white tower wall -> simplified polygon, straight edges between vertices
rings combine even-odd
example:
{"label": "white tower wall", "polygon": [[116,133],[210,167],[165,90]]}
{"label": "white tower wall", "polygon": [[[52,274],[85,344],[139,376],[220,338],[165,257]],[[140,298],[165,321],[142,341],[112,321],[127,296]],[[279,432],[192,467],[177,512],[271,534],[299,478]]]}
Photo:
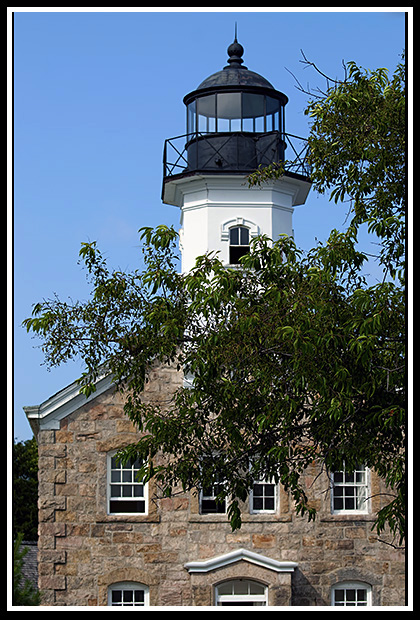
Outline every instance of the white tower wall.
{"label": "white tower wall", "polygon": [[250,239],[260,235],[266,235],[275,241],[282,234],[293,236],[292,216],[295,206],[304,203],[311,184],[298,179],[287,177],[266,183],[259,187],[249,187],[246,177],[238,175],[196,175],[171,181],[177,186],[172,188],[174,199],[170,202],[181,208],[180,244],[182,255],[182,271],[186,272],[193,268],[197,257],[208,252],[217,252],[223,264],[229,265],[229,231],[231,227],[241,225],[249,229]]}

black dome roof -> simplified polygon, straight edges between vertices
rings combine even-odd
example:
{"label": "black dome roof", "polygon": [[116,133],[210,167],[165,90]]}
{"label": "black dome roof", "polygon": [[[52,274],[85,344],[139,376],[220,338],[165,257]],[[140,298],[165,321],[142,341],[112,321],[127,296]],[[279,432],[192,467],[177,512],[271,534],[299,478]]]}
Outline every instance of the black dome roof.
{"label": "black dome roof", "polygon": [[228,65],[221,70],[211,75],[207,78],[198,86],[197,90],[208,88],[212,88],[220,86],[231,86],[242,85],[274,89],[271,83],[258,73],[251,71],[241,63],[243,63],[242,56],[244,52],[242,45],[238,42],[235,35],[235,41],[228,47],[227,52],[229,56]]}
{"label": "black dome roof", "polygon": [[261,88],[260,87],[274,89],[270,82],[260,75],[241,66],[235,67],[229,66],[213,74],[207,78],[198,86],[197,90],[211,87],[244,85]]}

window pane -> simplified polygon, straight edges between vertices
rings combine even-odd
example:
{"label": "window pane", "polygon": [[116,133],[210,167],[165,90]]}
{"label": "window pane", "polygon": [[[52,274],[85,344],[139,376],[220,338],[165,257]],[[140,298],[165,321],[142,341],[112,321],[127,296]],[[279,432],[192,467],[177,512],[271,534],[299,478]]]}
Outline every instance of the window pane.
{"label": "window pane", "polygon": [[264,117],[257,117],[255,120],[255,131],[261,133],[265,131],[264,124]]}
{"label": "window pane", "polygon": [[270,97],[266,97],[266,123],[267,121],[266,131],[270,131],[279,130],[279,101],[276,99]]}
{"label": "window pane", "polygon": [[264,114],[264,96],[250,93],[243,93],[243,119],[253,119],[257,117],[262,117]]}
{"label": "window pane", "polygon": [[122,481],[125,482],[132,482],[132,472],[130,469],[129,471],[125,470],[122,473]]}
{"label": "window pane", "polygon": [[234,583],[234,593],[235,595],[239,595],[248,594],[248,582],[244,580],[236,580]]}
{"label": "window pane", "polygon": [[219,513],[220,514],[225,513],[225,502],[220,503],[213,499],[208,499],[202,498],[202,513],[205,514]]}
{"label": "window pane", "polygon": [[133,592],[129,590],[124,590],[123,593],[123,601],[124,603],[128,602],[132,602],[133,598]]}
{"label": "window pane", "polygon": [[365,472],[358,471],[357,473],[356,471],[356,482],[360,484],[364,484],[365,482]]}
{"label": "window pane", "polygon": [[144,602],[144,591],[142,590],[135,590],[134,595],[134,599],[136,603]]}
{"label": "window pane", "polygon": [[218,119],[224,118],[227,119],[241,119],[241,93],[219,93],[217,96],[217,113]]}
{"label": "window pane", "polygon": [[111,473],[111,482],[120,482],[121,480],[121,472],[119,471],[112,470]]}
{"label": "window pane", "polygon": [[111,490],[110,488],[111,496],[112,497],[120,497],[121,495],[121,486],[119,485],[111,485]]}
{"label": "window pane", "polygon": [[241,93],[219,93],[217,96],[217,131],[220,132],[226,131],[228,132],[241,130]]}
{"label": "window pane", "polygon": [[353,510],[355,509],[355,505],[354,498],[346,498],[345,501],[345,509],[348,510]]}
{"label": "window pane", "polygon": [[130,485],[126,485],[122,486],[122,496],[126,498],[128,497],[132,497],[132,486]]}
{"label": "window pane", "polygon": [[239,245],[239,228],[237,227],[230,229],[230,244],[233,245]]}
{"label": "window pane", "polygon": [[122,601],[122,592],[119,590],[113,590],[112,593],[111,599],[113,604],[116,603],[118,603]]}
{"label": "window pane", "polygon": [[114,514],[131,514],[138,513],[145,514],[145,500],[127,501],[121,500],[123,501],[110,501],[110,512]]}
{"label": "window pane", "polygon": [[195,133],[196,129],[195,119],[196,103],[194,100],[193,102],[188,105],[187,110],[187,133]]}
{"label": "window pane", "polygon": [[275,486],[272,484],[266,484],[265,487],[265,492],[266,496],[270,496],[270,497],[275,495]]}
{"label": "window pane", "polygon": [[246,132],[255,132],[255,123],[253,118],[244,118],[243,121],[243,131]]}
{"label": "window pane", "polygon": [[249,584],[250,584],[249,589],[250,594],[252,594],[263,595],[265,591],[265,586],[256,582],[250,581]]}
{"label": "window pane", "polygon": [[239,226],[230,229],[230,245],[249,246],[249,229],[245,227]]}
{"label": "window pane", "polygon": [[228,594],[232,594],[233,588],[233,582],[227,582],[218,586],[218,594],[221,595]]}
{"label": "window pane", "polygon": [[275,507],[274,502],[274,498],[270,497],[265,499],[265,510],[274,510]]}
{"label": "window pane", "polygon": [[240,245],[249,245],[249,231],[247,228],[243,227],[241,227],[240,230]]}

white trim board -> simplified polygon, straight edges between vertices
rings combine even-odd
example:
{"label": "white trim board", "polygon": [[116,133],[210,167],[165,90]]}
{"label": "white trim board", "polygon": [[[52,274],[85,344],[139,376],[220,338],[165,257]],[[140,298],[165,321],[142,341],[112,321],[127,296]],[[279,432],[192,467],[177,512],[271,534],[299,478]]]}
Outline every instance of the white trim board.
{"label": "white trim board", "polygon": [[279,561],[242,548],[207,560],[188,562],[183,566],[191,573],[205,573],[228,565],[238,561],[243,560],[263,567],[276,572],[293,572],[298,565],[296,562]]}

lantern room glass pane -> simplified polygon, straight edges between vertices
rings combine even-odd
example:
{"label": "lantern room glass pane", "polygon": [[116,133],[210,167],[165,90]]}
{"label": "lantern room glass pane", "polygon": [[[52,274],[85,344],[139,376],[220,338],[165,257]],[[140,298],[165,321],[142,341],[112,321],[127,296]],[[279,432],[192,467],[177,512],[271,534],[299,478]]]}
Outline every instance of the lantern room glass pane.
{"label": "lantern room glass pane", "polygon": [[217,98],[217,114],[218,122],[217,131],[219,132],[241,131],[241,93],[218,93]]}
{"label": "lantern room glass pane", "polygon": [[198,131],[203,133],[216,132],[216,95],[210,95],[198,99],[197,102],[198,124]]}
{"label": "lantern room glass pane", "polygon": [[188,134],[193,133],[195,133],[196,129],[196,102],[194,101],[187,106],[187,132]]}
{"label": "lantern room glass pane", "polygon": [[264,132],[264,95],[260,95],[251,93],[243,93],[243,130],[253,132]]}
{"label": "lantern room glass pane", "polygon": [[[272,126],[272,130],[279,131],[280,129],[279,125],[280,113],[280,102],[276,99],[267,96],[266,101],[266,107],[267,125],[270,123]],[[269,130],[268,125],[266,130]]]}

